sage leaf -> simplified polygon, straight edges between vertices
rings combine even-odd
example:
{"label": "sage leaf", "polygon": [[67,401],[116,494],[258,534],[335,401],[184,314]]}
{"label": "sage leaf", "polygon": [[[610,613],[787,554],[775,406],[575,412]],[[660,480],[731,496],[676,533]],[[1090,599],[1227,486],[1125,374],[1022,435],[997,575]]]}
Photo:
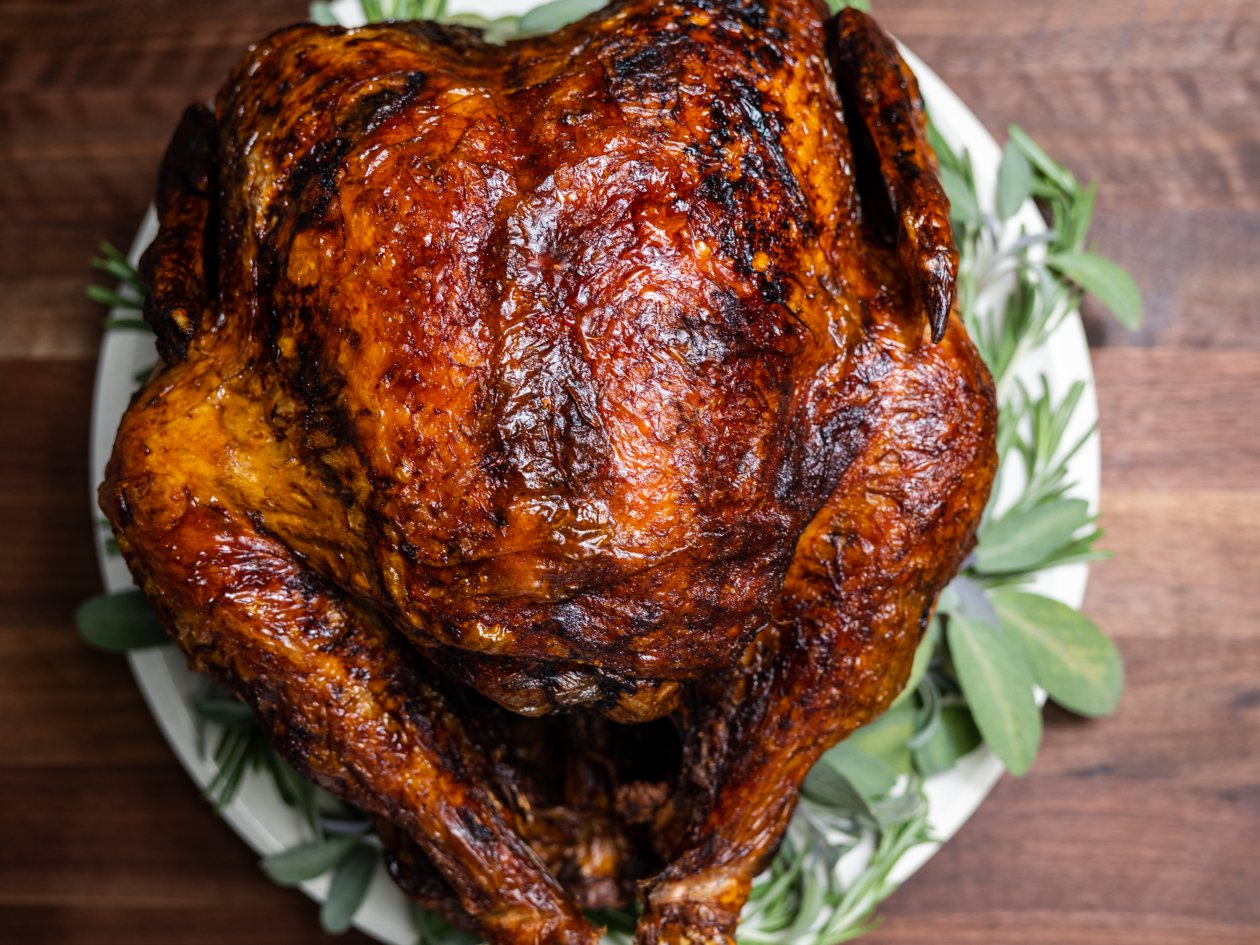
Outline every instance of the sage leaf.
{"label": "sage leaf", "polygon": [[802,785],[802,795],[813,802],[836,812],[843,812],[873,821],[874,815],[862,794],[850,783],[846,777],[829,764],[821,761],[812,768]]}
{"label": "sage leaf", "polygon": [[328,892],[320,911],[320,922],[323,929],[330,934],[340,934],[349,928],[356,913],[366,898],[379,859],[377,851],[370,846],[359,843],[340,864],[333,876]]}
{"label": "sage leaf", "polygon": [[848,742],[841,742],[823,755],[823,762],[841,774],[869,801],[886,795],[896,783],[896,775],[888,765],[880,759],[861,750]]}
{"label": "sage leaf", "polygon": [[1051,254],[1046,261],[1048,266],[1065,276],[1082,289],[1095,297],[1106,306],[1123,326],[1131,331],[1137,330],[1141,325],[1142,302],[1140,292],[1133,278],[1121,266],[1093,252],[1081,251],[1077,252]]}
{"label": "sage leaf", "polygon": [[1114,712],[1123,688],[1123,663],[1115,644],[1084,614],[1056,600],[1028,592],[1003,590],[993,594],[993,601],[1003,628],[1022,645],[1035,680],[1057,704],[1081,715],[1100,716]]}
{"label": "sage leaf", "polygon": [[944,590],[940,597],[939,608],[946,613],[961,613],[973,618],[997,625],[997,615],[983,587],[976,581],[964,575],[957,575]]}
{"label": "sage leaf", "polygon": [[983,525],[975,555],[975,567],[982,572],[992,574],[1012,573],[1036,570],[1045,561],[1073,540],[1076,533],[1091,520],[1088,503],[1081,499],[1061,499],[1026,509],[1015,509]]}
{"label": "sage leaf", "polygon": [[912,699],[928,669],[941,637],[941,620],[935,615],[929,622],[926,630],[916,649],[912,667],[906,685],[893,702],[889,712]]}
{"label": "sage leaf", "polygon": [[955,766],[958,760],[976,748],[983,740],[968,707],[951,705],[942,708],[938,722],[927,741],[913,752],[915,768],[922,776],[927,777],[949,770]]}
{"label": "sage leaf", "polygon": [[124,652],[166,644],[172,642],[141,592],[136,589],[123,592],[99,595],[88,600],[77,609],[75,619],[79,634],[90,646],[110,652]]}
{"label": "sage leaf", "polygon": [[998,171],[996,197],[996,209],[1000,219],[1007,220],[1014,216],[1031,196],[1032,188],[1032,166],[1024,153],[1014,142],[1008,141],[1004,149]]}
{"label": "sage leaf", "polygon": [[533,8],[522,15],[519,22],[518,28],[520,35],[531,35],[549,33],[581,18],[605,5],[606,0],[553,0]]}
{"label": "sage leaf", "polygon": [[261,862],[262,868],[273,881],[283,886],[292,886],[318,878],[342,863],[358,843],[358,838],[353,836],[332,836],[305,844],[265,857]]}
{"label": "sage leaf", "polygon": [[892,705],[881,717],[852,733],[845,742],[850,746],[884,763],[895,774],[909,774],[913,768],[908,743],[913,734],[915,711],[912,702],[906,701]]}
{"label": "sage leaf", "polygon": [[1067,196],[1067,201],[1063,211],[1056,211],[1053,223],[1057,238],[1052,242],[1053,252],[1079,252],[1083,249],[1092,219],[1098,186],[1092,182]]}
{"label": "sage leaf", "polygon": [[1041,735],[1042,719],[1033,694],[1034,683],[1021,650],[997,628],[964,615],[954,615],[947,624],[947,640],[959,681],[977,727],[987,743],[1012,774],[1021,775],[1027,772],[1036,754]]}
{"label": "sage leaf", "polygon": [[958,225],[978,224],[983,218],[972,186],[962,175],[947,166],[941,166],[939,173],[940,180],[950,202],[951,219]]}
{"label": "sage leaf", "polygon": [[928,141],[937,158],[938,164],[941,168],[948,168],[958,176],[965,176],[967,166],[962,158],[951,147],[929,116],[928,127]]}
{"label": "sage leaf", "polygon": [[330,0],[314,0],[310,4],[308,10],[308,16],[314,23],[324,26],[334,26],[339,25],[339,21],[331,6]]}

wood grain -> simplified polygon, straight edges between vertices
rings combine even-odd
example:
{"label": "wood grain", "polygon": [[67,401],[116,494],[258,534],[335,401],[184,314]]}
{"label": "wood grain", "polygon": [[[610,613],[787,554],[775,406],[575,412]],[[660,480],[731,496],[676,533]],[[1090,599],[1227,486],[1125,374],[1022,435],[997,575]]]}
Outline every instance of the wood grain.
{"label": "wood grain", "polygon": [[[1102,420],[1104,541],[1117,555],[1094,570],[1085,608],[1117,638],[1126,657],[1129,689],[1116,716],[1087,723],[1051,710],[1043,753],[1028,777],[1005,780],[963,832],[889,902],[871,943],[959,945],[1244,945],[1260,937],[1260,458],[1260,11],[1251,0],[1065,0],[1046,5],[977,0],[875,0],[876,14],[945,78],[995,132],[1017,121],[1084,177],[1099,179],[1098,247],[1133,270],[1147,297],[1147,325],[1130,336],[1087,308]],[[299,894],[267,883],[250,853],[201,798],[165,747],[122,661],[82,649],[70,628],[75,603],[96,590],[85,451],[100,311],[82,295],[95,243],[127,244],[149,200],[157,158],[183,105],[207,97],[246,44],[304,14],[302,3],[2,0],[0,9],[0,484],[0,936],[3,942],[121,945],[309,943],[321,940],[314,908]]]}

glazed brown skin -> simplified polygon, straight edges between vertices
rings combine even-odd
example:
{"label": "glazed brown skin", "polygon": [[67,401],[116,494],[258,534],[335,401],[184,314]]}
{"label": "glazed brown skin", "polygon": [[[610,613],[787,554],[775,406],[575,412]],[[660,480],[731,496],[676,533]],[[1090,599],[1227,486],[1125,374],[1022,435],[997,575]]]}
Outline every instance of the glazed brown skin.
{"label": "glazed brown skin", "polygon": [[[912,76],[873,20],[848,10],[827,25],[813,0],[625,0],[551,36],[489,47],[472,31],[414,23],[344,30],[301,25],[270,36],[247,54],[209,111],[189,109],[164,163],[157,200],[162,231],[141,267],[152,289],[146,307],[164,362],[125,415],[100,498],[133,572],[191,661],[252,704],[287,757],[322,784],[379,818],[399,883],[419,898],[471,919],[494,944],[594,942],[599,935],[578,908],[616,904],[640,883],[640,942],[729,943],[750,882],[778,845],[804,775],[821,752],[883,710],[900,689],[933,601],[969,548],[993,478],[995,418],[991,382],[951,310],[956,257]],[[624,727],[673,713],[674,729]],[[678,749],[632,751],[660,737]]]}

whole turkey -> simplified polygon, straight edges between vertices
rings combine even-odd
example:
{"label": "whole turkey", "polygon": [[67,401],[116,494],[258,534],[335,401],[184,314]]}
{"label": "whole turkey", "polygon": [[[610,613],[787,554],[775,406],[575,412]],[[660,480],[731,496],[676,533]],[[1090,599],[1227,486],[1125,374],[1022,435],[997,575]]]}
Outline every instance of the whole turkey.
{"label": "whole turkey", "polygon": [[968,552],[993,479],[996,417],[992,384],[953,309],[956,255],[914,78],[870,17],[848,9],[832,19],[814,0],[623,0],[551,35],[491,45],[476,30],[419,21],[348,29],[295,25],[251,47],[208,109],[187,110],[159,174],[160,233],[141,263],[162,361],[125,413],[100,497],[132,572],[190,661],[251,705],[277,747],[301,772],[376,818],[394,876],[408,893],[498,945],[596,942],[600,932],[583,910],[640,901],[639,943],[730,943],[751,882],[777,849],[807,771],[822,752],[879,714],[901,689],[936,596]]}

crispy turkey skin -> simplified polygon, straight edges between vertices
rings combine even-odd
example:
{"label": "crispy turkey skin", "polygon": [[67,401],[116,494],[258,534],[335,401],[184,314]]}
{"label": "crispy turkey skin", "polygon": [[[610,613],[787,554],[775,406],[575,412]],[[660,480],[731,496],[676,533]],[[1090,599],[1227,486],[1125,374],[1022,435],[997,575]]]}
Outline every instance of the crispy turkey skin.
{"label": "crispy turkey skin", "polygon": [[162,362],[124,416],[100,498],[133,573],[191,662],[247,701],[298,769],[377,817],[395,876],[406,891],[503,945],[597,941],[582,908],[641,899],[640,943],[729,943],[752,879],[776,849],[805,774],[820,753],[883,710],[901,688],[933,601],[971,546],[995,469],[992,383],[952,309],[956,257],[914,78],[871,18],[849,10],[830,20],[814,0],[622,0],[553,35],[490,46],[473,30],[420,22],[353,29],[295,25],[251,47],[209,109],[188,109],[158,179],[159,236],[141,261]]}

